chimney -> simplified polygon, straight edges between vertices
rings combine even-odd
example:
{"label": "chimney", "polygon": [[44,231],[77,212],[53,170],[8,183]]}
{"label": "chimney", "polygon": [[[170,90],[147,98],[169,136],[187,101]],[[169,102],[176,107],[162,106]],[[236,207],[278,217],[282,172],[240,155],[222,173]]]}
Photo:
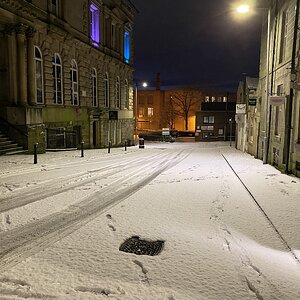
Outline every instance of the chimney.
{"label": "chimney", "polygon": [[161,88],[160,73],[157,73],[156,82],[156,90],[160,90]]}

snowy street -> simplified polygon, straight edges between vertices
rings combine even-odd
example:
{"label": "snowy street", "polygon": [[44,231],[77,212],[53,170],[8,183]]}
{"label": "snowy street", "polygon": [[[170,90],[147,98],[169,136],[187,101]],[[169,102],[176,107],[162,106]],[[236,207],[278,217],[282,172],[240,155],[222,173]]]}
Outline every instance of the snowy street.
{"label": "snowy street", "polygon": [[[300,299],[300,179],[293,176],[288,176],[254,158],[231,147],[226,142],[206,143],[147,143],[144,150],[137,147],[112,149],[109,155],[106,149],[86,150],[82,159],[79,151],[51,152],[38,156],[38,164],[34,165],[32,155],[0,156],[0,299],[142,299],[188,300],[233,299],[265,300],[282,299]],[[137,255],[119,251],[120,245],[133,235],[149,241],[161,240],[165,242],[162,252],[156,256]]]}

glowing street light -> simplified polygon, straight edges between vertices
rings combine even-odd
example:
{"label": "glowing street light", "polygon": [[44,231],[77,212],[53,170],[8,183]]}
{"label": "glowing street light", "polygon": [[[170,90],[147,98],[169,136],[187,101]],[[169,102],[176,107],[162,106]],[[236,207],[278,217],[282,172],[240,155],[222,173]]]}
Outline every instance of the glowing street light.
{"label": "glowing street light", "polygon": [[[135,126],[134,135],[135,145],[137,145],[138,133],[138,83],[136,83],[135,86]],[[147,82],[142,82],[142,87],[146,88],[148,86]]]}
{"label": "glowing street light", "polygon": [[237,7],[237,12],[243,14],[249,13],[250,11],[250,6],[245,4],[243,5],[241,5]]}

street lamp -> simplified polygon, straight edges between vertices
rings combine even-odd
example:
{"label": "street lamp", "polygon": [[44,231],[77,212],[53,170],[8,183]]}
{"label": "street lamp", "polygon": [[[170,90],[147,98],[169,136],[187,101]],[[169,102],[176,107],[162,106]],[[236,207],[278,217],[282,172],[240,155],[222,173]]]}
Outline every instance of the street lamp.
{"label": "street lamp", "polygon": [[244,4],[237,7],[237,12],[240,13],[249,13],[250,9],[249,5]]}
{"label": "street lamp", "polygon": [[[138,84],[136,81],[135,88],[135,113],[134,111],[135,118],[135,124],[134,137],[135,145],[137,145],[138,135]],[[142,87],[146,88],[148,86],[147,82],[142,82]]]}
{"label": "street lamp", "polygon": [[[270,95],[273,91],[274,73],[275,49],[277,32],[277,13],[275,16],[275,26],[273,42],[272,64],[271,79],[271,89],[270,86],[269,70],[270,68],[270,44],[271,40],[270,36],[271,30],[271,8],[269,7],[267,8],[254,8],[257,10],[261,10],[268,11],[267,24],[267,49],[266,68],[267,72],[266,73],[266,95],[265,118],[265,134],[263,146],[263,162],[265,165],[268,161],[268,157],[270,140],[270,133],[272,114],[272,108],[270,104]],[[242,4],[237,7],[237,12],[241,14],[249,13],[252,10],[248,4]],[[260,133],[258,131],[258,144],[259,142],[259,137]]]}

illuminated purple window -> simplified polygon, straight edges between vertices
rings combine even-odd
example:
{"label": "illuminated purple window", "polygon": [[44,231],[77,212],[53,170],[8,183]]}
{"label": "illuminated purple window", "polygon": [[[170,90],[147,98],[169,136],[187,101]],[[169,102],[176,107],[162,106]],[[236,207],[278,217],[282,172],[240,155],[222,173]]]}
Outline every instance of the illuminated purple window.
{"label": "illuminated purple window", "polygon": [[93,45],[95,46],[99,46],[100,37],[99,30],[100,32],[99,19],[99,8],[95,5],[92,3],[90,6],[90,35],[92,42]]}

